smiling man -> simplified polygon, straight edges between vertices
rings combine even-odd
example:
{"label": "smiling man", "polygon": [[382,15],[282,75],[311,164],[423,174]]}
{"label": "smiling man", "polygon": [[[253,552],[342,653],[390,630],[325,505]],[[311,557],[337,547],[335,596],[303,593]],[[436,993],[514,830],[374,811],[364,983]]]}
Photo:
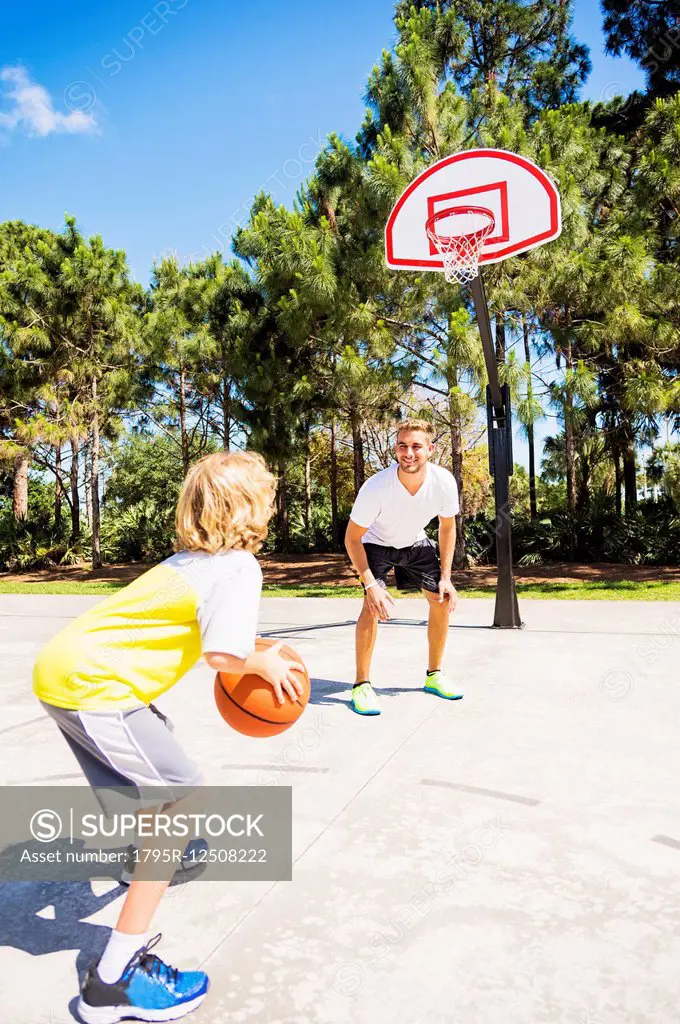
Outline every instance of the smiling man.
{"label": "smiling man", "polygon": [[[434,451],[432,426],[427,420],[411,419],[399,424],[396,439],[396,463],[376,474],[363,485],[356,498],[346,533],[345,545],[351,561],[363,584],[365,595],[356,630],[356,681],[352,691],[352,705],[357,714],[380,715],[380,706],[370,680],[370,669],[379,621],[389,619],[396,607],[387,590],[387,576],[393,567],[399,589],[421,589],[429,603],[428,636],[429,660],[424,689],[450,701],[462,697],[441,669],[448,631],[449,618],[457,603],[457,595],[450,578],[455,542],[455,517],[460,510],[456,480],[449,471],[430,462]],[[439,517],[439,557],[434,543],[426,536],[424,528],[435,516]]]}

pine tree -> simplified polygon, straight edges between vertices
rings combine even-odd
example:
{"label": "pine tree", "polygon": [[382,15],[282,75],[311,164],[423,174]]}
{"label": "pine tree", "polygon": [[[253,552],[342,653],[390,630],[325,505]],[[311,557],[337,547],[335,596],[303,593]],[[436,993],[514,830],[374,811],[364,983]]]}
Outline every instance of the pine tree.
{"label": "pine tree", "polygon": [[626,53],[631,59],[639,63],[645,73],[648,93],[652,99],[669,97],[680,89],[680,7],[677,0],[637,0],[633,3],[628,0],[601,0],[601,8],[604,14],[604,28],[607,51],[616,56]]}

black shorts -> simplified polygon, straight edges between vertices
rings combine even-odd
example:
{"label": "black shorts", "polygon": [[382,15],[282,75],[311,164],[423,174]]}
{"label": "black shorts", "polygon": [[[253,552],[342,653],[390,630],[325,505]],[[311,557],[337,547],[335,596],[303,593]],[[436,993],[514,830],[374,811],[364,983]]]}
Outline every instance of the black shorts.
{"label": "black shorts", "polygon": [[423,589],[437,594],[441,573],[441,568],[436,546],[430,539],[425,538],[406,548],[396,548],[370,543],[364,543],[368,564],[377,582],[386,589],[389,571],[394,568],[396,586],[400,590],[410,591]]}

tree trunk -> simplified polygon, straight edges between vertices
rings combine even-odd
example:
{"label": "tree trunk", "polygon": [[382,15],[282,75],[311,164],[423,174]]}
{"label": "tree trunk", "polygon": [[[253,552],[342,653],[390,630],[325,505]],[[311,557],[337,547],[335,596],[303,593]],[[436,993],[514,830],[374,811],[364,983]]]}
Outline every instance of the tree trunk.
{"label": "tree trunk", "polygon": [[452,472],[457,484],[459,496],[460,511],[456,518],[456,534],[453,564],[455,568],[465,568],[467,562],[465,544],[464,492],[463,475],[463,439],[461,422],[453,391],[457,384],[457,376],[454,369],[448,373],[449,399],[449,411],[450,433],[452,460]]}
{"label": "tree trunk", "polygon": [[616,514],[620,518],[622,514],[622,478],[620,452],[617,446],[614,452],[615,486]]}
{"label": "tree trunk", "polygon": [[529,410],[529,418],[527,424],[527,434],[529,453],[529,481],[530,515],[531,519],[535,520],[537,516],[536,471],[534,423],[532,410],[533,394],[533,389],[531,371],[531,357],[529,331],[526,315],[522,315],[525,359],[528,370],[527,379],[527,402]]}
{"label": "tree trunk", "polygon": [[[570,385],[567,385],[564,409],[566,466],[567,480],[567,506],[570,511],[574,511],[576,506],[576,480],[575,457],[575,445],[573,421],[573,397]],[[572,369],[573,362],[571,338],[569,338],[566,351],[566,365],[568,371]]]}
{"label": "tree trunk", "polygon": [[582,454],[580,462],[580,469],[577,498],[577,507],[580,511],[584,510],[588,507],[590,499],[590,487],[591,467],[589,458]]}
{"label": "tree trunk", "polygon": [[351,421],[353,448],[354,488],[356,495],[365,481],[365,470],[363,444],[363,440],[361,432],[361,422],[357,413],[353,410],[351,416]]}
{"label": "tree trunk", "polygon": [[28,514],[28,484],[29,458],[28,451],[24,449],[15,456],[14,462],[13,485],[13,514],[16,522],[25,521]]}
{"label": "tree trunk", "polygon": [[496,313],[495,323],[496,362],[504,364],[506,355],[506,326],[503,312]]}
{"label": "tree trunk", "polygon": [[84,484],[86,504],[86,517],[88,528],[91,528],[92,522],[92,499],[91,476],[91,432],[85,445],[83,450],[84,470]]}
{"label": "tree trunk", "polygon": [[180,373],[179,406],[181,443],[183,467],[184,476],[187,475],[190,465],[190,458],[188,437],[186,419],[186,368],[183,360],[180,360]]}
{"label": "tree trunk", "polygon": [[73,544],[80,538],[80,508],[78,487],[79,483],[78,460],[78,453],[79,445],[77,436],[70,439],[71,453],[70,483],[71,497],[71,528],[70,543]]}
{"label": "tree trunk", "polygon": [[223,451],[229,451],[230,447],[231,417],[231,382],[226,378],[223,383],[222,396],[223,430]]}
{"label": "tree trunk", "polygon": [[62,497],[61,468],[61,442],[55,445],[55,481],[54,504],[54,521],[55,529],[59,529],[61,521]]}
{"label": "tree trunk", "polygon": [[636,455],[634,438],[631,424],[627,422],[625,426],[623,454],[623,475],[625,506],[626,515],[633,512],[637,506],[638,501],[637,496]]}
{"label": "tree trunk", "polygon": [[576,490],[574,442],[573,421],[573,402],[571,397],[567,397],[565,404],[564,418],[565,420],[565,446],[566,462],[567,484],[567,506],[570,511],[574,511],[576,504]]}
{"label": "tree trunk", "polygon": [[289,552],[290,540],[287,487],[286,470],[285,460],[279,460],[279,482],[277,490],[277,537],[279,550],[284,553]]}
{"label": "tree trunk", "polygon": [[91,475],[91,494],[92,516],[91,520],[92,536],[92,568],[97,569],[101,567],[100,513],[99,492],[99,458],[100,450],[98,398],[97,393],[97,381],[94,375],[92,381],[92,412]]}
{"label": "tree trunk", "polygon": [[331,536],[334,549],[339,546],[339,528],[338,505],[338,483],[335,419],[333,416],[330,423],[330,480],[331,502]]}
{"label": "tree trunk", "polygon": [[311,420],[308,418],[305,425],[305,468],[304,466],[305,486],[304,520],[306,536],[309,540],[311,521]]}
{"label": "tree trunk", "polygon": [[[587,448],[582,444],[579,461],[578,487],[577,506],[579,510],[585,510],[590,506],[591,498],[591,484],[596,461],[595,457],[587,453]],[[598,433],[597,410],[590,409],[586,412],[588,423],[587,434],[593,436]]]}

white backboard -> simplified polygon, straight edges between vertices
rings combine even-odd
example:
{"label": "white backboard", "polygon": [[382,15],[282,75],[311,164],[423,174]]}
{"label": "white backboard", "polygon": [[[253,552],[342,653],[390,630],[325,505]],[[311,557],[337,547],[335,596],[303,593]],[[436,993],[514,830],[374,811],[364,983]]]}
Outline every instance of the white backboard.
{"label": "white backboard", "polygon": [[410,270],[443,270],[442,260],[426,233],[426,223],[433,214],[443,209],[469,205],[489,209],[494,216],[495,228],[482,247],[479,263],[493,263],[543,244],[558,237],[561,231],[561,211],[559,195],[553,181],[535,164],[526,158],[507,151],[494,149],[475,149],[448,156],[427,168],[409,185],[393,208],[385,229],[386,259],[389,268]]}

